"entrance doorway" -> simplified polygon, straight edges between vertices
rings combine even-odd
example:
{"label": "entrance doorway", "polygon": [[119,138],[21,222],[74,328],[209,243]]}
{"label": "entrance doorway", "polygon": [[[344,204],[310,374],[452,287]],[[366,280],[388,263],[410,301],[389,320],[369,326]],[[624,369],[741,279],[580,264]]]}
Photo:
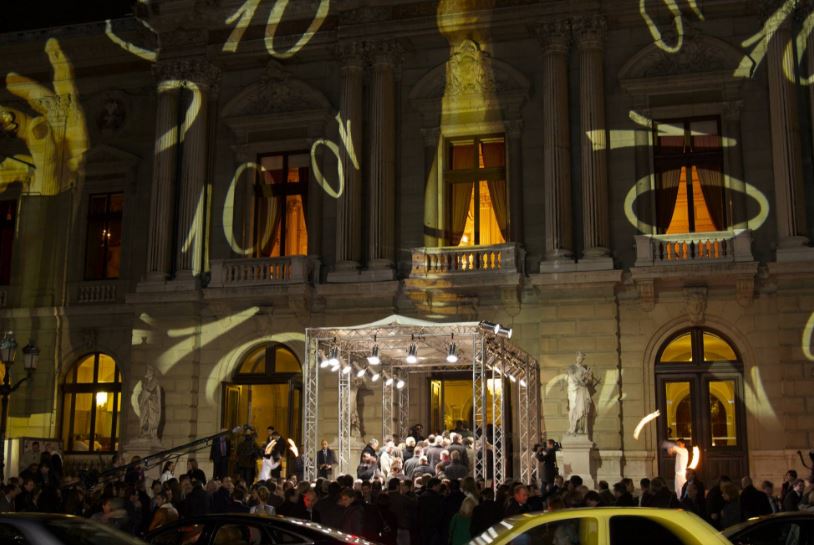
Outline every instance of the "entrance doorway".
{"label": "entrance doorway", "polygon": [[684,440],[692,458],[693,447],[698,447],[700,454],[697,470],[702,480],[709,482],[724,474],[734,479],[748,474],[748,465],[743,397],[742,361],[734,347],[723,335],[707,329],[693,328],[676,333],[660,350],[656,365],[656,382],[658,402],[661,416],[658,420],[659,456],[659,473],[669,483],[673,483],[675,459],[661,446],[664,441]]}
{"label": "entrance doorway", "polygon": [[[261,443],[266,440],[266,427],[273,426],[286,439],[291,438],[297,446],[301,446],[302,398],[302,375],[300,362],[292,351],[284,345],[273,343],[256,348],[246,356],[229,382],[223,385],[222,421],[224,427],[230,429],[247,423],[258,432],[257,442]],[[283,460],[283,471],[286,475],[286,466],[290,467],[293,460],[289,453],[289,458]],[[235,466],[230,465],[230,474]]]}

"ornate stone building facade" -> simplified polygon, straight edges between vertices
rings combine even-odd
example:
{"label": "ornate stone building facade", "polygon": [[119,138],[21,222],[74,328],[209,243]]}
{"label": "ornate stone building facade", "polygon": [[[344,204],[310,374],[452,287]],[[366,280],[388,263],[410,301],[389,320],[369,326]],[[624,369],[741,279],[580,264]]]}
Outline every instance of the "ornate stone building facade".
{"label": "ornate stone building facade", "polygon": [[[564,371],[581,349],[598,380],[588,427],[593,443],[591,476],[608,480],[672,472],[660,442],[684,436],[700,449],[707,478],[723,473],[777,479],[814,440],[814,366],[811,341],[814,301],[812,93],[807,37],[790,3],[729,1],[670,3],[641,12],[637,3],[505,1],[164,1],[140,4],[136,18],[0,36],[0,65],[9,76],[0,92],[2,210],[0,320],[20,338],[30,335],[43,350],[38,374],[11,399],[10,435],[59,438],[72,460],[88,464],[108,452],[139,453],[169,447],[245,420],[299,434],[305,328],[353,325],[396,314],[441,321],[489,319],[513,327],[514,341],[541,363],[542,432],[559,439],[569,427]],[[443,428],[455,408],[433,399],[433,385],[461,377],[412,377],[410,419]],[[160,385],[159,437],[143,437],[143,388],[148,366]],[[368,437],[382,433],[380,405],[371,388],[360,409]],[[328,433],[336,419],[329,372],[319,408]],[[634,439],[636,423],[656,409],[663,413]]]}

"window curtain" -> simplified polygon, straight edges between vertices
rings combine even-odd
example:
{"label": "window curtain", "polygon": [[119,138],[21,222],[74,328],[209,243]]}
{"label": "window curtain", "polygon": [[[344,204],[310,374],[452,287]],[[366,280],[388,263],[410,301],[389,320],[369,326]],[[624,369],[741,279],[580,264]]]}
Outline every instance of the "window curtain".
{"label": "window curtain", "polygon": [[269,257],[273,255],[276,249],[278,254],[280,247],[279,241],[281,234],[281,224],[283,209],[285,202],[283,198],[275,197],[268,197],[256,196],[257,204],[255,210],[255,245],[256,257]]}
{"label": "window curtain", "polygon": [[458,246],[463,235],[470,206],[474,184],[468,183],[450,183],[451,191],[450,238],[449,242],[451,246]]}
{"label": "window curtain", "polygon": [[695,167],[710,216],[715,226],[716,230],[720,231],[725,228],[725,211],[724,190],[722,170],[719,164],[700,164]]}
{"label": "window curtain", "polygon": [[662,170],[659,175],[660,177],[660,186],[657,192],[657,226],[659,233],[665,233],[670,224],[674,211],[678,194],[678,190],[684,167],[678,167],[678,168]]}
{"label": "window curtain", "polygon": [[[488,187],[493,209],[499,228],[504,240],[509,240],[508,225],[508,207],[507,184],[505,180],[488,180]],[[501,142],[487,143],[481,145],[481,150],[484,168],[499,168],[505,166],[505,144],[502,140]]]}

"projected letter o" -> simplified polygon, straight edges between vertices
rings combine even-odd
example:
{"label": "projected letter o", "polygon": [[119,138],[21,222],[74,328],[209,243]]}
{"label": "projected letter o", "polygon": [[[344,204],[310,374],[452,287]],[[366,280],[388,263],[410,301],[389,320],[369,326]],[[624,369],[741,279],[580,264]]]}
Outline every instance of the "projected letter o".
{"label": "projected letter o", "polygon": [[[768,217],[770,206],[768,200],[764,194],[754,186],[729,176],[726,189],[743,193],[757,202],[759,206],[759,210],[755,216],[744,222],[733,225],[733,229],[742,229],[749,228],[754,231],[760,228]],[[657,231],[655,227],[640,219],[634,211],[634,202],[641,196],[653,190],[650,184],[650,176],[646,175],[637,181],[626,194],[624,202],[624,213],[630,223],[643,234],[651,234]]]}
{"label": "projected letter o", "polygon": [[[338,199],[342,194],[344,190],[344,168],[339,153],[339,148],[337,144],[327,139],[318,139],[313,144],[310,151],[312,169],[317,182],[329,196]],[[316,159],[316,151],[319,145],[323,145],[329,149],[335,156],[337,160],[338,184],[338,190],[335,191],[325,179],[323,174],[318,165]]]}
{"label": "projected letter o", "polygon": [[[237,167],[228,188],[223,208],[223,228],[225,237],[232,250],[239,255],[251,255],[253,248],[242,248],[233,235],[235,189],[238,178],[248,169],[250,169],[261,172],[265,170],[262,166],[252,162],[245,162]],[[267,238],[261,242],[261,247],[267,243],[268,233]]]}

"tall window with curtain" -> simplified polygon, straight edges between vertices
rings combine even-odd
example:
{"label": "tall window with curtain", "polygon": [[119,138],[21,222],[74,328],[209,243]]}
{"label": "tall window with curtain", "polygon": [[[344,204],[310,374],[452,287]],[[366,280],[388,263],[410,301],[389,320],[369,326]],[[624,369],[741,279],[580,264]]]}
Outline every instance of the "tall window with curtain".
{"label": "tall window with curtain", "polygon": [[255,257],[274,257],[298,255],[308,255],[308,238],[306,220],[307,192],[310,159],[307,151],[293,153],[279,153],[261,156],[258,161],[261,167],[255,193],[254,218],[254,247]]}
{"label": "tall window with curtain", "polygon": [[62,385],[62,404],[61,435],[65,452],[71,453],[90,452],[116,452],[119,446],[119,420],[121,408],[122,379],[117,364],[111,356],[96,352],[83,357],[70,368]]}
{"label": "tall window with curtain", "polygon": [[119,277],[121,260],[123,193],[91,194],[89,201],[85,252],[85,269],[84,276],[85,280],[95,280],[114,279]]}
{"label": "tall window with curtain", "polygon": [[505,243],[508,239],[508,200],[505,161],[505,140],[503,136],[457,138],[447,142],[447,166],[445,174],[445,182],[447,193],[447,244],[453,246],[495,245]]}
{"label": "tall window with curtain", "polygon": [[656,225],[660,234],[676,234],[727,230],[728,225],[726,198],[723,181],[723,158],[720,131],[720,122],[718,118],[689,119],[654,122],[654,170],[656,177]]}

